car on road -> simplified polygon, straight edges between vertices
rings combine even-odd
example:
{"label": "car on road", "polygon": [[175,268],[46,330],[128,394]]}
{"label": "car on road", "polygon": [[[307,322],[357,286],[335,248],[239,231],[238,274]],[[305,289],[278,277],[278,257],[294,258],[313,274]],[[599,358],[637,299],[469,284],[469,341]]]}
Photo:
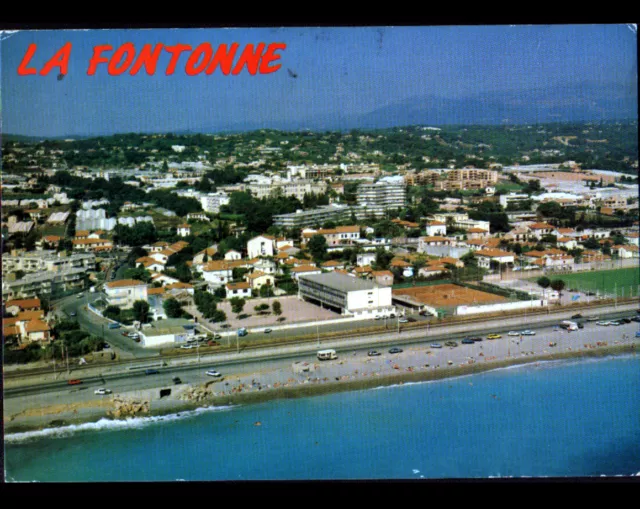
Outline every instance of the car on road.
{"label": "car on road", "polygon": [[478,336],[468,338],[475,342],[479,342],[483,341],[483,338]]}
{"label": "car on road", "polygon": [[576,314],[572,316],[571,315],[571,319],[576,319],[583,318],[583,316],[579,313],[577,314]]}
{"label": "car on road", "polygon": [[381,354],[381,353],[375,350],[370,350],[367,355],[371,357],[376,356],[380,356]]}
{"label": "car on road", "polygon": [[215,334],[214,337],[215,340],[219,340],[223,338],[222,337],[220,334]]}
{"label": "car on road", "polygon": [[183,349],[190,349],[195,348],[195,346],[190,344],[184,344],[186,345],[181,345],[180,348]]}
{"label": "car on road", "polygon": [[462,345],[463,344],[474,344],[474,342],[472,339],[468,338],[465,338],[461,340]]}
{"label": "car on road", "polygon": [[609,322],[609,325],[614,326],[618,326],[622,325],[622,323],[618,321],[613,321]]}
{"label": "car on road", "polygon": [[376,315],[375,318],[375,320],[379,320],[383,317],[380,315]]}
{"label": "car on road", "polygon": [[528,330],[528,329],[521,332],[521,335],[526,336],[531,336],[536,335],[536,332],[531,330]]}
{"label": "car on road", "polygon": [[108,326],[109,329],[118,329],[122,326],[118,323],[109,323]]}
{"label": "car on road", "polygon": [[607,326],[611,325],[611,322],[607,321],[600,321],[596,322],[596,325],[601,326]]}
{"label": "car on road", "polygon": [[588,318],[586,319],[588,322],[595,321],[599,321],[600,319],[600,317],[598,316],[594,316],[590,317],[586,317]]}
{"label": "car on road", "polygon": [[626,324],[631,323],[631,320],[628,318],[623,318],[620,320]]}
{"label": "car on road", "polygon": [[220,327],[224,329],[226,329],[232,327],[228,324],[224,323],[225,324],[221,324]]}
{"label": "car on road", "polygon": [[146,369],[145,371],[145,375],[148,375],[159,374],[159,371],[156,369]]}
{"label": "car on road", "polygon": [[640,337],[640,331],[636,331],[635,337],[638,338]]}
{"label": "car on road", "polygon": [[266,328],[264,331],[264,333],[271,333],[272,331],[272,329],[270,328]]}
{"label": "car on road", "polygon": [[392,347],[394,348],[389,349],[389,353],[394,354],[398,353],[402,353],[403,351],[402,349],[397,347]]}
{"label": "car on road", "polygon": [[82,384],[82,381],[78,379],[71,379],[67,381],[68,385],[77,385]]}
{"label": "car on road", "polygon": [[432,348],[442,348],[442,345],[438,343],[431,343],[429,346]]}
{"label": "car on road", "polygon": [[177,385],[182,383],[181,379],[177,376],[172,378],[173,383]]}
{"label": "car on road", "polygon": [[206,373],[206,375],[210,376],[215,377],[217,378],[223,376],[218,371],[214,370],[208,370]]}
{"label": "car on road", "polygon": [[401,323],[408,323],[409,321],[410,320],[406,318],[402,318],[398,320],[400,324]]}
{"label": "car on road", "polygon": [[113,392],[109,389],[103,388],[99,388],[94,391],[94,394],[99,395],[107,395],[112,393]]}
{"label": "car on road", "polygon": [[453,348],[458,346],[457,342],[451,340],[449,341],[444,342],[445,346],[451,347]]}
{"label": "car on road", "polygon": [[407,322],[414,323],[418,321],[414,318],[412,317],[410,317],[406,319],[409,321]]}
{"label": "car on road", "polygon": [[640,322],[640,316],[637,316],[631,319],[633,320],[631,321]]}
{"label": "car on road", "polygon": [[519,336],[521,333],[517,331],[509,331],[508,334],[508,336]]}
{"label": "car on road", "polygon": [[501,338],[501,335],[497,334],[489,334],[488,336],[487,334],[487,339],[497,339]]}

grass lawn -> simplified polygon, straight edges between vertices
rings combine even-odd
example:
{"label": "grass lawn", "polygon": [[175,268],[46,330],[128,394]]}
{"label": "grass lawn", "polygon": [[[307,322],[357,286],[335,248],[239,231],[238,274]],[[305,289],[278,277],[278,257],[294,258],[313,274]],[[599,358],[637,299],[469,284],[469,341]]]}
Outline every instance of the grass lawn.
{"label": "grass lawn", "polygon": [[64,237],[65,232],[66,228],[66,225],[44,225],[39,228],[41,231],[43,236],[53,235],[57,236]]}
{"label": "grass lawn", "polygon": [[[565,282],[567,290],[574,288],[581,291],[605,292],[612,295],[617,290],[618,297],[629,296],[631,291],[633,295],[638,295],[638,286],[640,283],[640,271],[636,268],[618,269],[578,273],[566,275],[549,276],[550,280],[561,279]],[[537,281],[538,278],[533,278],[532,281]]]}
{"label": "grass lawn", "polygon": [[497,191],[503,190],[509,192],[516,192],[520,191],[523,187],[522,185],[512,182],[500,182],[495,185]]}

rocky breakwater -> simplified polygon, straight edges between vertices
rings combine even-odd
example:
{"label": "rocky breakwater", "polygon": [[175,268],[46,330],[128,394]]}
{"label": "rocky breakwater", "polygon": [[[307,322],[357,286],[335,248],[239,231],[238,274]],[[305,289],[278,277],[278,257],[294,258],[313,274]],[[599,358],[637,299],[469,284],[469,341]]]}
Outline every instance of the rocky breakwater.
{"label": "rocky breakwater", "polygon": [[116,397],[113,399],[114,409],[107,413],[112,417],[117,418],[135,417],[144,414],[148,414],[150,410],[150,402],[131,399],[127,399]]}
{"label": "rocky breakwater", "polygon": [[185,389],[180,396],[180,400],[187,401],[196,403],[201,402],[213,396],[213,392],[211,386],[215,382],[210,382],[203,385],[199,385],[191,386]]}

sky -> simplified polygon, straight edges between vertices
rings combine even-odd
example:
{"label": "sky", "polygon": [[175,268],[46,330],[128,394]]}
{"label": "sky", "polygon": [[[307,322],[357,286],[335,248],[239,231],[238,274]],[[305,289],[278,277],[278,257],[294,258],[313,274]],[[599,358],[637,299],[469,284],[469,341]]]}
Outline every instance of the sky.
{"label": "sky", "polygon": [[[273,127],[308,121],[310,128],[320,118],[352,119],[410,98],[426,95],[456,99],[489,92],[528,90],[543,87],[560,87],[578,82],[637,87],[637,58],[636,27],[625,25],[579,25],[501,26],[239,28],[235,29],[59,30],[24,31],[0,34],[0,81],[2,133],[47,137],[125,132],[162,132],[192,130],[220,130],[250,126]],[[222,43],[285,43],[287,49],[280,51],[282,68],[270,74],[206,75],[188,76],[183,69],[187,56],[183,54],[173,75],[167,77],[164,72],[170,56],[164,52],[154,77],[146,74],[110,76],[102,64],[94,76],[86,75],[94,45],[109,44],[115,48],[129,41],[139,50],[145,43],[189,44],[193,47],[208,41],[215,48]],[[57,69],[46,76],[19,76],[17,70],[31,42],[38,48],[29,65],[39,70],[67,41],[73,44],[67,77],[58,81]]]}

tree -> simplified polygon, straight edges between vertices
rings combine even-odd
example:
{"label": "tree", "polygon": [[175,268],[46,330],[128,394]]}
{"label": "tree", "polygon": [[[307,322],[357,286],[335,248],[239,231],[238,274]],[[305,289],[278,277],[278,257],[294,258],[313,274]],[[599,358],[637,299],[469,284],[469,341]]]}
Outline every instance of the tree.
{"label": "tree", "polygon": [[565,282],[561,279],[557,279],[552,281],[550,285],[552,289],[558,291],[560,296],[562,295],[562,291],[565,287]]}
{"label": "tree", "polygon": [[118,321],[120,317],[121,313],[121,310],[119,306],[111,305],[105,309],[105,310],[103,314],[104,317],[114,320]]}
{"label": "tree", "polygon": [[537,284],[543,289],[543,298],[544,296],[544,292],[551,284],[551,283],[550,279],[544,276],[537,280]]}
{"label": "tree", "polygon": [[275,294],[273,292],[273,287],[270,285],[264,285],[260,287],[259,292],[260,297],[264,298],[271,297]]}
{"label": "tree", "polygon": [[319,261],[323,261],[327,251],[327,245],[325,237],[322,235],[314,235],[309,242],[308,249],[311,254],[315,260]]}
{"label": "tree", "polygon": [[276,316],[280,316],[282,313],[282,307],[280,302],[278,301],[274,301],[272,304],[272,308],[274,313]]}
{"label": "tree", "polygon": [[229,300],[232,308],[232,311],[236,314],[240,314],[242,311],[246,302],[244,298],[234,297]]}
{"label": "tree", "polygon": [[134,301],[133,307],[134,319],[142,323],[146,323],[150,321],[149,318],[149,305],[146,301],[140,300]]}
{"label": "tree", "polygon": [[376,251],[376,256],[375,265],[376,270],[388,270],[390,263],[394,256],[393,253],[382,248],[378,248]]}
{"label": "tree", "polygon": [[165,312],[169,318],[179,318],[182,316],[183,312],[182,308],[179,302],[174,298],[166,299],[163,304],[163,308]]}

